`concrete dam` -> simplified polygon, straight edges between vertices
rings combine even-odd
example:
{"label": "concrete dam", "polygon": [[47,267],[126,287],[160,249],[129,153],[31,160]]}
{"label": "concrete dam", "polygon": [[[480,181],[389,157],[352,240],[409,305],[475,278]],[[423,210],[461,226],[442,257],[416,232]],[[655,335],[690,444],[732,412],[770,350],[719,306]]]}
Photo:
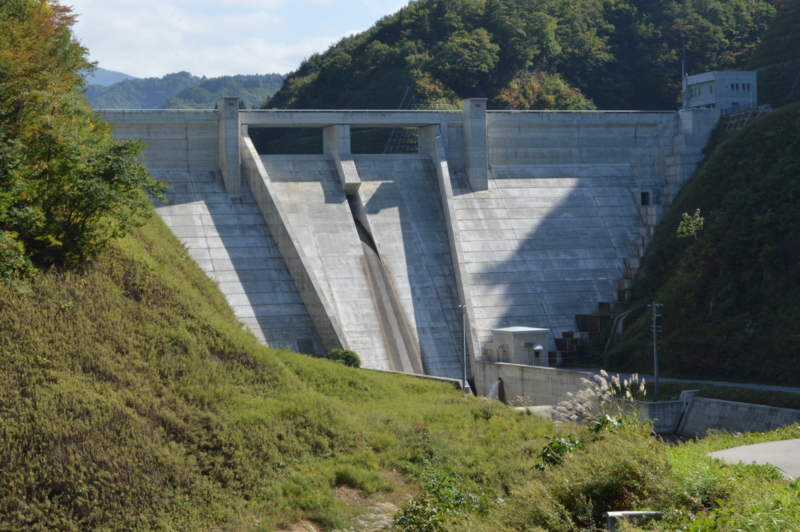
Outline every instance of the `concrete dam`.
{"label": "concrete dam", "polygon": [[[576,317],[596,313],[599,305],[624,299],[642,255],[665,209],[702,159],[702,149],[719,116],[715,109],[692,109],[673,112],[535,112],[487,111],[485,99],[463,100],[463,111],[337,111],[239,110],[237,99],[220,99],[217,111],[99,111],[119,139],[140,139],[147,144],[142,160],[154,175],[171,185],[167,202],[155,208],[201,268],[218,283],[238,317],[264,344],[320,355],[335,347],[354,350],[362,357],[362,367],[455,378],[462,375],[462,309],[464,305],[470,372],[481,380],[475,364],[511,362],[492,350],[492,329],[522,326],[550,329],[547,351],[564,351],[563,339],[580,330]],[[321,128],[324,153],[313,155],[259,154],[249,134],[254,128]],[[351,128],[417,128],[418,154],[360,155],[351,152]]]}

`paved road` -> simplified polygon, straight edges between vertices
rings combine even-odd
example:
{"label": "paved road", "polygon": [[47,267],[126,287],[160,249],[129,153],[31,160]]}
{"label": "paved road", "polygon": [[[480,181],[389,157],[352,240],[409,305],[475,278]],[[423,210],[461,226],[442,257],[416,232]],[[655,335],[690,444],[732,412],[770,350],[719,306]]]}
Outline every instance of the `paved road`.
{"label": "paved road", "polygon": [[[721,381],[681,379],[660,377],[660,382],[692,383],[705,384],[711,384],[717,386],[725,386],[756,389],[800,394],[800,388],[796,387],[790,387],[743,383],[737,383]],[[620,373],[608,371],[609,375],[619,375],[621,379],[630,379],[631,373]],[[583,369],[575,368],[574,371],[578,371],[587,372],[595,374],[599,374],[599,369]],[[645,375],[639,374],[640,378],[644,378],[649,383],[654,381],[653,375]]]}
{"label": "paved road", "polygon": [[709,453],[710,456],[724,460],[730,463],[742,463],[770,464],[779,469],[786,478],[790,481],[800,477],[800,439],[795,439],[755,444]]}

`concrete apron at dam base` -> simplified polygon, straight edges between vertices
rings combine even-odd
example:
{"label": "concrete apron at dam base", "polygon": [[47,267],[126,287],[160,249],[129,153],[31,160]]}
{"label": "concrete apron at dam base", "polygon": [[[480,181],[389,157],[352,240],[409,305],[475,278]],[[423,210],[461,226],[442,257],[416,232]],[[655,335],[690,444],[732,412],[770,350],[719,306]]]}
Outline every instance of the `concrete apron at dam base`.
{"label": "concrete apron at dam base", "polygon": [[[463,111],[239,111],[236,98],[220,99],[217,110],[163,111],[97,111],[119,139],[139,139],[147,144],[142,160],[154,175],[172,186],[167,203],[155,208],[204,271],[217,282],[239,318],[265,344],[320,356],[332,348],[352,349],[361,356],[363,367],[460,379],[464,372],[461,304],[466,310],[467,371],[483,395],[494,381],[483,367],[492,364],[485,350],[493,329],[519,325],[551,329],[550,350],[559,334],[577,330],[575,315],[594,313],[598,304],[624,298],[642,253],[667,207],[702,158],[702,150],[719,114],[714,108],[669,112],[490,112],[482,99],[463,100]],[[248,133],[259,127],[321,128],[324,150],[319,155],[278,155],[258,153]],[[351,154],[351,127],[417,128],[419,153],[384,155]],[[545,381],[562,379],[545,371]]]}

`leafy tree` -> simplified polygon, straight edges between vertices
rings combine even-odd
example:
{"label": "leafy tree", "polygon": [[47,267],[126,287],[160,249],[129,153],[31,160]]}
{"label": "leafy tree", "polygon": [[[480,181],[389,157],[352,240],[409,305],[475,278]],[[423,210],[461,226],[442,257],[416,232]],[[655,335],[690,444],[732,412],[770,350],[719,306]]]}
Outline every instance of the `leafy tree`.
{"label": "leafy tree", "polygon": [[87,50],[74,39],[71,30],[74,18],[70,10],[52,0],[10,0],[0,5],[0,137],[3,147],[0,153],[0,229],[4,235],[6,250],[23,250],[38,265],[76,264],[99,252],[110,239],[124,235],[133,226],[139,224],[148,213],[147,193],[160,197],[166,186],[152,178],[146,168],[136,160],[144,145],[135,141],[117,142],[111,136],[108,127],[91,112],[81,92],[83,84],[82,72],[94,68],[87,60]]}
{"label": "leafy tree", "polygon": [[[559,74],[551,84],[539,83],[538,91],[550,91],[529,108],[543,108],[543,102],[552,101],[556,108],[577,104],[562,92],[578,88],[585,99],[604,109],[674,109],[679,105],[681,61],[685,50],[689,73],[743,67],[776,9],[763,0],[480,0],[420,0],[383,19],[366,32],[342,40],[324,53],[311,56],[295,73],[290,73],[281,90],[263,107],[326,108],[368,107],[374,95],[360,90],[390,72],[401,68],[418,100],[447,99],[454,103],[465,97],[486,96],[498,107],[529,73]],[[525,107],[514,97],[518,109]],[[401,90],[394,107],[403,97]]]}
{"label": "leafy tree", "polygon": [[700,214],[700,210],[699,207],[691,217],[688,213],[683,213],[682,218],[677,229],[677,234],[678,238],[692,237],[696,240],[699,232],[703,227],[705,219]]}
{"label": "leafy tree", "polygon": [[553,109],[576,110],[590,110],[596,108],[590,100],[586,99],[580,90],[571,87],[557,74],[549,74],[541,72],[523,73],[510,82],[508,86],[501,90],[492,103],[496,107],[514,110],[538,110]]}
{"label": "leafy tree", "polygon": [[487,85],[489,80],[487,78],[497,64],[500,47],[492,42],[490,34],[484,28],[478,28],[470,32],[460,31],[452,33],[446,41],[440,44],[434,52],[434,68],[444,82],[454,86],[474,89],[482,85]]}
{"label": "leafy tree", "polygon": [[349,367],[359,368],[361,363],[360,358],[354,351],[338,349],[333,349],[327,354],[326,358],[345,365]]}

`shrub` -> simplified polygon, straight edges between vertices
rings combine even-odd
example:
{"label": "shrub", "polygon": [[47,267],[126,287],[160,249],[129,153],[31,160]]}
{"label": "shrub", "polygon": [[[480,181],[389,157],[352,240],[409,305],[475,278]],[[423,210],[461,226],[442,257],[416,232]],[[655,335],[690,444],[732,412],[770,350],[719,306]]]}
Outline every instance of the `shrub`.
{"label": "shrub", "polygon": [[462,519],[471,516],[485,516],[489,507],[489,500],[484,494],[476,495],[460,489],[457,484],[460,478],[448,476],[437,470],[430,470],[425,474],[422,495],[408,502],[396,516],[394,524],[397,529],[406,532],[438,532],[444,530],[447,524],[457,519]]}
{"label": "shrub", "polygon": [[16,234],[0,230],[0,281],[5,282],[10,282],[16,280],[23,280],[33,276],[37,271],[29,259],[25,254],[24,246],[15,238]]}
{"label": "shrub", "polygon": [[343,364],[349,367],[360,368],[361,361],[357,353],[349,350],[333,349],[327,354],[326,358]]}

